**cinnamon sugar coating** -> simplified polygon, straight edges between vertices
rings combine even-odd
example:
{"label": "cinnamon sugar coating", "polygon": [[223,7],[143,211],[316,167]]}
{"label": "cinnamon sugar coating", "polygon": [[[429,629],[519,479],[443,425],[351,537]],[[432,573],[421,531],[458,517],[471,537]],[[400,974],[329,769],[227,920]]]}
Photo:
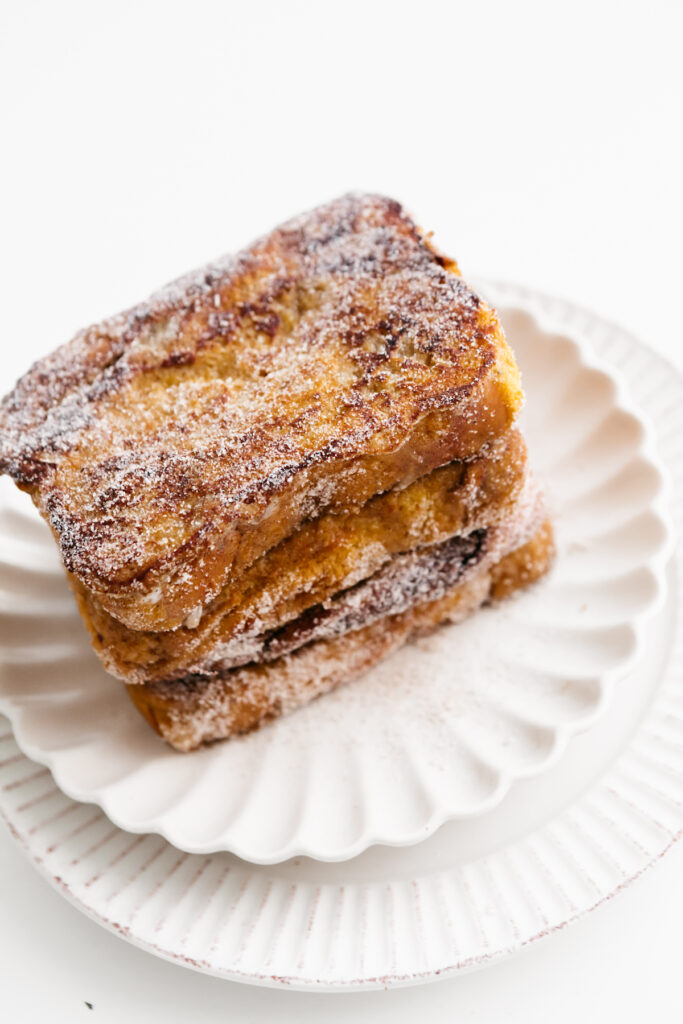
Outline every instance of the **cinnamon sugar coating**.
{"label": "cinnamon sugar coating", "polygon": [[289,221],[244,250],[182,278],[140,305],[83,332],[30,369],[0,405],[0,465],[32,499],[54,533],[93,643],[108,670],[126,681],[132,701],[164,739],[181,751],[242,732],[301,705],[353,677],[414,636],[462,619],[484,603],[507,597],[545,573],[553,557],[552,535],[515,421],[523,401],[519,372],[496,315],[461,278],[456,263],[439,253],[397,202],[380,196],[351,194]]}
{"label": "cinnamon sugar coating", "polygon": [[522,404],[518,372],[496,316],[461,279],[454,263],[437,253],[397,203],[379,196],[348,195],[287,223],[242,252],[187,276],[133,309],[87,330],[30,369],[0,406],[0,467],[28,491],[55,533],[66,567],[110,615],[134,629],[163,631],[176,628],[219,595],[226,583],[314,516],[359,509],[375,494],[409,482],[455,459],[467,459],[510,428]]}

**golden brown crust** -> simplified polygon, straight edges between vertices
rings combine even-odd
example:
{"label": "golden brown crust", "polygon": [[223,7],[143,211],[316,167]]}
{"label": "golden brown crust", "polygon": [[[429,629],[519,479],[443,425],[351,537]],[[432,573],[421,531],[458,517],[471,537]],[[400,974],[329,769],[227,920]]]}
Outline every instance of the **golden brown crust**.
{"label": "golden brown crust", "polygon": [[503,601],[521,589],[534,582],[545,572],[555,558],[555,547],[553,529],[550,521],[546,520],[527,543],[517,549],[491,568],[490,573],[491,586],[489,599],[493,602]]}
{"label": "golden brown crust", "polygon": [[348,196],[282,226],[244,252],[184,279],[146,303],[82,334],[29,371],[0,407],[0,467],[29,492],[55,532],[66,566],[113,616],[135,629],[165,630],[178,626],[194,608],[217,596],[230,574],[238,573],[313,515],[361,507],[375,493],[412,480],[449,461],[468,457],[509,428],[521,405],[520,378],[496,317],[463,282],[454,266],[432,248],[396,202],[376,196]]}
{"label": "golden brown crust", "polygon": [[333,639],[314,642],[269,664],[251,665],[206,679],[196,679],[127,687],[131,700],[155,730],[177,750],[189,751],[206,742],[225,738],[254,728],[266,721],[295,709],[366,670],[414,636],[429,633],[445,621],[460,621],[486,602],[507,597],[538,579],[548,571],[554,556],[552,528],[546,521],[528,542],[504,558],[495,566],[481,569],[440,599],[419,604],[401,614],[390,616],[364,628]]}
{"label": "golden brown crust", "polygon": [[154,632],[134,631],[115,620],[78,581],[71,581],[94,646],[108,671],[126,681],[141,683],[186,675],[227,657],[226,645],[247,645],[248,639],[280,627],[306,610],[374,573],[394,555],[497,524],[510,515],[527,477],[526,447],[519,430],[512,430],[468,463],[454,462],[420,478],[404,489],[395,489],[375,497],[355,513],[328,513],[304,523],[298,531],[259,558],[239,576],[231,578],[196,623],[172,631]]}

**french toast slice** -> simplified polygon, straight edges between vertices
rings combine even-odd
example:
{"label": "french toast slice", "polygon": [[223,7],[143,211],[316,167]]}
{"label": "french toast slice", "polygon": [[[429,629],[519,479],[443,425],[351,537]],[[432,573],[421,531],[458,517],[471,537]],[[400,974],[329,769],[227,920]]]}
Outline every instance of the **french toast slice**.
{"label": "french toast slice", "polygon": [[354,513],[327,513],[305,523],[293,534],[259,558],[239,576],[230,578],[196,623],[170,631],[145,632],[133,630],[114,619],[76,579],[72,581],[82,615],[90,633],[93,645],[108,671],[127,682],[141,683],[180,677],[216,664],[240,664],[258,657],[264,645],[263,635],[280,629],[316,605],[320,605],[380,570],[392,557],[460,535],[474,534],[505,521],[511,514],[527,479],[527,452],[521,433],[515,428],[467,462],[453,462],[419,478],[411,484],[376,496]]}
{"label": "french toast slice", "polygon": [[531,584],[548,570],[554,555],[552,527],[545,520],[526,542],[492,565],[483,565],[439,597],[421,602],[397,614],[386,616],[360,629],[331,638],[312,642],[270,663],[252,664],[223,673],[166,682],[126,686],[131,700],[159,735],[179,751],[191,751],[202,744],[249,731],[267,721],[290,712],[364,672],[412,638],[430,633],[444,622],[459,622],[484,604],[500,600]]}
{"label": "french toast slice", "polygon": [[67,570],[110,615],[134,630],[167,631],[194,620],[226,585],[305,522],[326,512],[343,513],[360,509],[373,495],[410,482],[454,460],[465,460],[508,431],[523,402],[519,374],[496,314],[462,281],[455,263],[438,253],[397,202],[379,196],[350,194],[285,224],[234,257],[224,259],[182,279],[136,308],[88,329],[35,365],[0,405],[0,468],[29,493],[54,532]]}

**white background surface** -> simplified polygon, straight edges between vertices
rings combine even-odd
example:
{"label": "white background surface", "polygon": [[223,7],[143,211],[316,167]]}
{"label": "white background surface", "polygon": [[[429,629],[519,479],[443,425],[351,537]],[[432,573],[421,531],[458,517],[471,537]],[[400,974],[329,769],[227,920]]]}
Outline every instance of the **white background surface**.
{"label": "white background surface", "polygon": [[[0,390],[5,391],[27,363],[69,337],[79,327],[140,299],[165,280],[249,240],[289,215],[352,187],[383,191],[403,200],[467,274],[512,279],[576,301],[624,324],[683,367],[680,307],[683,221],[682,71],[683,5],[677,2],[472,3],[296,3],[120,2],[115,5],[28,2],[5,7],[0,28],[0,94],[3,104],[2,350]],[[477,1021],[536,1022],[683,1020],[680,950],[683,937],[683,848],[678,848],[626,892],[572,927],[508,962],[427,988],[326,996],[251,989],[191,973],[143,954],[89,922],[47,887],[0,829],[0,1015],[4,1021],[249,1021]]]}

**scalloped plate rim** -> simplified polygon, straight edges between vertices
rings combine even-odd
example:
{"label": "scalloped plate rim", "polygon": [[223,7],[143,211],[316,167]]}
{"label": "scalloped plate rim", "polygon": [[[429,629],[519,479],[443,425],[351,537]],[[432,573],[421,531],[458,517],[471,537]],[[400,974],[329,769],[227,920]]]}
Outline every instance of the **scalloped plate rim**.
{"label": "scalloped plate rim", "polygon": [[[114,921],[83,900],[57,877],[32,847],[31,841],[22,833],[14,815],[3,804],[0,790],[0,814],[21,847],[42,876],[75,907],[108,930],[136,946],[161,958],[197,971],[241,983],[306,991],[344,992],[410,985],[435,981],[499,961],[554,933],[581,918],[627,887],[651,867],[683,837],[683,803],[670,798],[676,810],[676,823],[669,828],[667,838],[654,841],[645,852],[647,859],[641,866],[626,877],[611,876],[605,880],[594,898],[556,918],[544,927],[516,938],[508,944],[495,946],[485,953],[457,959],[452,957],[418,970],[409,968],[377,977],[337,974],[333,981],[313,972],[304,973],[303,952],[296,973],[269,974],[262,970],[241,970],[234,965],[226,966],[192,959],[179,950],[152,942],[139,931],[124,930]],[[583,804],[591,793],[596,792],[633,747],[661,700],[668,709],[671,696],[671,676],[676,674],[670,661],[660,675],[654,694],[655,708],[649,707],[640,715],[637,728],[630,736],[625,748],[605,767],[586,793],[582,793],[571,806]],[[677,557],[673,564],[677,577],[672,599],[678,608],[677,621],[680,627],[681,617],[679,600],[681,591],[680,568]],[[683,390],[682,375],[669,360],[656,354],[661,367],[668,367],[676,378],[679,393]],[[581,309],[576,305],[533,293],[567,313]],[[511,843],[515,847],[543,831],[544,825],[534,827]],[[634,346],[647,351],[647,347],[627,331],[617,327],[617,332]],[[609,322],[587,311],[581,311],[599,328],[614,328]],[[546,821],[546,825],[567,816],[568,809],[563,806],[552,811]],[[513,290],[518,302],[526,302],[527,290],[510,285],[501,286]],[[674,690],[680,712],[680,685]],[[683,477],[683,457],[677,456],[682,468],[676,479]],[[294,965],[298,952],[289,959]],[[424,870],[421,874],[416,877],[425,879]]]}
{"label": "scalloped plate rim", "polygon": [[[578,356],[580,366],[603,375],[614,387],[614,406],[636,421],[643,430],[632,454],[642,456],[656,472],[659,486],[647,506],[663,527],[664,538],[658,550],[643,563],[655,583],[656,594],[646,606],[630,615],[627,625],[633,640],[631,651],[615,669],[594,674],[600,681],[600,698],[584,715],[553,727],[554,739],[547,755],[513,772],[498,768],[496,786],[475,806],[463,811],[451,810],[435,800],[431,811],[418,827],[398,835],[395,829],[374,830],[368,827],[354,840],[331,852],[322,845],[291,840],[266,853],[250,850],[231,836],[229,827],[212,840],[192,842],[177,828],[168,828],[163,820],[169,809],[134,822],[112,809],[106,786],[97,791],[80,788],[65,779],[59,765],[59,751],[46,750],[32,743],[24,733],[22,705],[13,703],[13,698],[0,697],[0,710],[10,719],[20,749],[31,759],[47,767],[61,790],[71,799],[99,806],[115,826],[134,834],[157,833],[180,850],[191,854],[229,852],[248,862],[260,865],[273,865],[294,857],[305,856],[324,862],[340,862],[354,857],[375,845],[394,847],[413,845],[431,835],[446,822],[479,816],[488,812],[502,800],[516,781],[532,777],[545,771],[561,757],[571,739],[588,728],[605,712],[612,698],[615,683],[637,659],[642,647],[643,626],[662,606],[666,598],[666,567],[675,544],[668,505],[671,489],[669,474],[657,454],[655,432],[648,416],[633,403],[621,373],[604,362],[570,326],[559,328],[531,298],[521,303],[500,302],[504,327],[506,314],[521,314],[542,332],[570,343]],[[482,291],[504,287],[492,283],[482,285]],[[126,777],[131,777],[144,766],[139,766]]]}

